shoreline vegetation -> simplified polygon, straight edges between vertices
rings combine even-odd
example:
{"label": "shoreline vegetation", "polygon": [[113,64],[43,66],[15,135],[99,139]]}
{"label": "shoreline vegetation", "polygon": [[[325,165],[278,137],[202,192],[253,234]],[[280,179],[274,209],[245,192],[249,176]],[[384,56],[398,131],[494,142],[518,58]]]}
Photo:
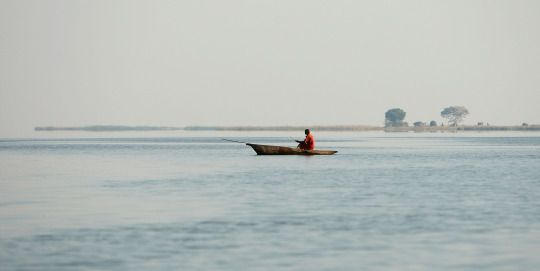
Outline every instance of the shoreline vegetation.
{"label": "shoreline vegetation", "polygon": [[193,126],[179,127],[157,126],[134,126],[112,125],[90,125],[92,126],[66,127],[45,126],[35,127],[34,130],[39,132],[68,131],[105,132],[140,131],[294,131],[303,130],[309,128],[315,131],[360,131],[358,132],[371,131],[400,132],[447,132],[470,131],[540,131],[540,125],[528,125],[502,126],[492,125],[488,126],[482,125],[438,126],[417,126],[391,127],[360,125],[325,125],[291,126]]}

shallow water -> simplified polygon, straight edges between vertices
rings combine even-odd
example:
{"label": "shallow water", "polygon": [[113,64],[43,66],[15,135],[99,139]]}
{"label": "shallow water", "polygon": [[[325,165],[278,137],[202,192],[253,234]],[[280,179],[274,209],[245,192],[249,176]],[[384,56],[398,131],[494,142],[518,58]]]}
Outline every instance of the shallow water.
{"label": "shallow water", "polygon": [[104,138],[99,133],[76,138],[0,140],[0,270],[359,270],[539,270],[540,261],[540,133],[467,133],[449,134],[317,133],[317,148],[339,150],[335,156],[257,156],[248,146],[220,141],[222,136],[263,144],[293,145],[285,133],[183,133],[153,136],[143,133],[128,137],[117,136]]}

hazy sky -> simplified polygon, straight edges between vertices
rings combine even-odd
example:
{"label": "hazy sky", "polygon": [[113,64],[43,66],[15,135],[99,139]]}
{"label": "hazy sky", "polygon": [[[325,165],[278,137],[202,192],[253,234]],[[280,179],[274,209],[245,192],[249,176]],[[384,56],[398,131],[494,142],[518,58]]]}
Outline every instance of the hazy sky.
{"label": "hazy sky", "polygon": [[95,124],[156,125],[288,125],[311,124],[361,124],[382,125],[385,110],[398,106],[407,112],[407,122],[441,120],[440,111],[448,105],[464,105],[471,113],[466,123],[481,121],[500,124],[540,123],[540,1],[473,1],[357,1],[272,0],[184,1],[78,1],[72,0],[54,1],[0,0],[0,137],[17,135],[41,125],[71,126]]}

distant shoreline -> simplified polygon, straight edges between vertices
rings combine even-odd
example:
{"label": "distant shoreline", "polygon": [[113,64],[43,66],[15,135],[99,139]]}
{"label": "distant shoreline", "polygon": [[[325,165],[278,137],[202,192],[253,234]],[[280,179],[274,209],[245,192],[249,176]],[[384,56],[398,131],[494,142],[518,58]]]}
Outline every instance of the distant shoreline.
{"label": "distant shoreline", "polygon": [[167,131],[184,130],[184,127],[177,127],[155,126],[132,126],[110,125],[90,125],[92,126],[68,127],[42,126],[34,127],[34,131],[81,131],[100,132],[133,131]]}
{"label": "distant shoreline", "polygon": [[90,125],[92,126],[68,127],[42,126],[33,128],[35,131],[42,132],[67,131],[105,132],[143,131],[294,131],[303,130],[309,128],[315,131],[373,131],[400,132],[446,132],[469,131],[540,131],[540,125],[517,126],[460,126],[456,127],[448,126],[393,127],[372,126],[364,125],[324,125],[302,126],[193,126],[179,127],[157,126],[134,126],[112,125]]}

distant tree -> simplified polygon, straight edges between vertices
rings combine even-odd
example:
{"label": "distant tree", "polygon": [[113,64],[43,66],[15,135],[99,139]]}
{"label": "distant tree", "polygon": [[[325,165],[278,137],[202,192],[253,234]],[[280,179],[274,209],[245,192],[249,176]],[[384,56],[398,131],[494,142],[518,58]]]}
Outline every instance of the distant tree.
{"label": "distant tree", "polygon": [[522,123],[522,126],[527,127],[528,125],[528,123]]}
{"label": "distant tree", "polygon": [[425,123],[421,121],[416,121],[418,122],[414,122],[413,125],[416,127],[421,127],[425,126]]}
{"label": "distant tree", "polygon": [[461,106],[453,106],[445,108],[441,113],[441,116],[444,118],[448,120],[449,125],[454,126],[458,125],[469,113],[467,109],[465,107]]}
{"label": "distant tree", "polygon": [[437,126],[437,122],[433,120],[429,123],[429,126],[433,127]]}
{"label": "distant tree", "polygon": [[403,121],[406,115],[405,111],[399,108],[392,108],[394,109],[389,109],[385,114],[385,126],[388,127],[393,127],[393,126],[397,127],[401,126],[405,126]]}

